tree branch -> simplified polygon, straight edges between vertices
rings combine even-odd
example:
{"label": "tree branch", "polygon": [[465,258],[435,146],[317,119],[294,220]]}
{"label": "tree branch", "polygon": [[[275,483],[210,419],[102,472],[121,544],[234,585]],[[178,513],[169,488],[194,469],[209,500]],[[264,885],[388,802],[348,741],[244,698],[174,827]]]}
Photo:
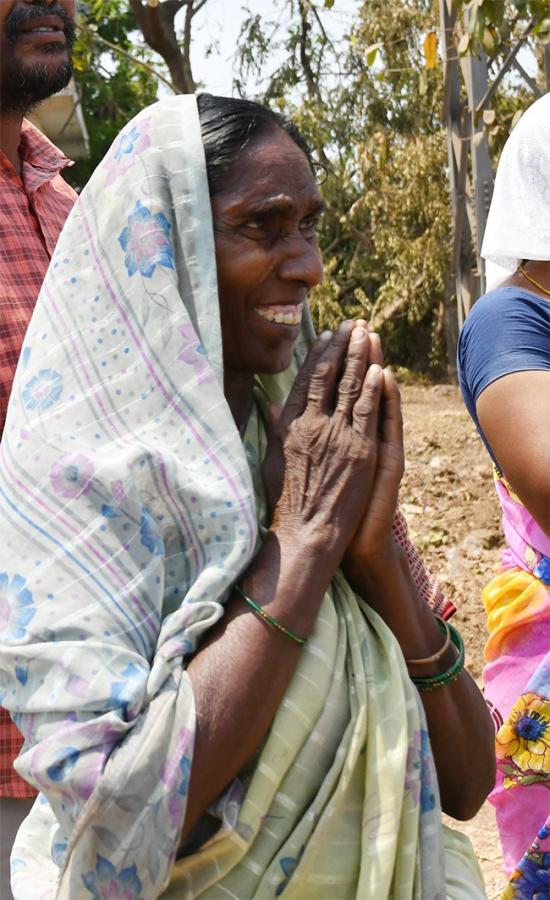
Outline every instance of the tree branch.
{"label": "tree branch", "polygon": [[116,53],[128,59],[148,72],[156,78],[168,86],[171,90],[175,90],[173,84],[157,71],[144,61],[134,56],[119,46],[114,44],[102,37],[96,32],[84,25],[76,25],[77,29],[86,33],[95,41],[107,47]]}
{"label": "tree branch", "polygon": [[529,22],[523,33],[509,52],[500,69],[486,92],[477,105],[474,111],[476,115],[483,111],[494,94],[504,76],[513,63],[517,54],[527,39],[530,33],[538,23],[539,18],[533,17]]}
{"label": "tree branch", "polygon": [[[161,55],[169,69],[174,90],[178,93],[193,93],[197,87],[192,75],[190,59],[191,21],[196,12],[208,1],[200,0],[196,8],[193,0],[164,0],[155,6],[144,6],[141,0],[128,0],[146,42],[153,50]],[[186,12],[183,45],[180,49],[175,27],[175,17],[185,6]]]}

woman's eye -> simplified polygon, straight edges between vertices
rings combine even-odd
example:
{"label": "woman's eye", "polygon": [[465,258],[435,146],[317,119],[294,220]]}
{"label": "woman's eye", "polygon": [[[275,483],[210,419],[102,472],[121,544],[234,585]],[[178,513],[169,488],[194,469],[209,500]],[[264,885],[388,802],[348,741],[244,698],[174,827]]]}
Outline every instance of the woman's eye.
{"label": "woman's eye", "polygon": [[300,229],[306,237],[310,237],[315,235],[319,222],[319,216],[313,216],[303,220],[300,224]]}
{"label": "woman's eye", "polygon": [[266,235],[267,227],[267,223],[262,219],[251,219],[244,222],[241,226],[241,231],[246,236],[255,239],[261,239]]}

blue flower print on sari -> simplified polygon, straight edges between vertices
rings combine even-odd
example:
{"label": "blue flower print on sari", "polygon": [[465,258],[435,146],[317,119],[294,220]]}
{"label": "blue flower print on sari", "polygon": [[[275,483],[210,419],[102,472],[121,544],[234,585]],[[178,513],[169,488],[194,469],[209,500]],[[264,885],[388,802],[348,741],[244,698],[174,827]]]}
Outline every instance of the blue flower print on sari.
{"label": "blue flower print on sari", "polygon": [[107,172],[106,186],[110,185],[131,169],[139,155],[151,145],[149,133],[151,119],[140,118],[139,125],[135,123],[123,130],[115,141],[111,150],[103,163],[103,167]]}
{"label": "blue flower print on sari", "polygon": [[421,758],[421,771],[422,777],[420,795],[420,808],[422,813],[432,811],[436,805],[435,788],[435,772],[433,764],[428,732],[423,728],[420,733],[421,739],[420,760]]}
{"label": "blue flower print on sari", "polygon": [[172,227],[163,212],[153,213],[138,200],[128,219],[128,223],[119,236],[118,240],[125,253],[125,264],[130,278],[138,271],[145,277],[150,278],[158,265],[174,270],[174,256],[169,234]]}
{"label": "blue flower print on sari", "polygon": [[406,792],[410,792],[415,806],[418,805],[420,798],[421,752],[421,738],[420,731],[416,730],[413,735],[409,744],[406,767],[405,783],[404,787]]}
{"label": "blue flower print on sari", "polygon": [[162,556],[164,552],[164,544],[160,533],[158,524],[152,516],[147,508],[143,506],[140,524],[140,538],[141,542],[153,555]]}
{"label": "blue flower print on sari", "polygon": [[98,855],[95,870],[81,875],[85,886],[94,900],[143,900],[141,895],[142,885],[137,873],[136,865],[124,868],[117,873],[115,866],[102,856]]}
{"label": "blue flower print on sari", "polygon": [[111,681],[111,692],[106,704],[106,709],[121,709],[125,721],[132,721],[140,707],[144,692],[147,679],[148,671],[145,667],[130,663],[120,672],[121,681]]}
{"label": "blue flower print on sari", "polygon": [[182,777],[178,789],[178,793],[183,796],[187,795],[189,787],[189,782],[191,770],[191,760],[186,755],[180,759],[180,766]]}
{"label": "blue flower print on sari", "polygon": [[280,882],[275,891],[275,895],[279,896],[283,893],[289,882],[291,877],[299,863],[304,853],[304,847],[303,845],[296,857],[284,857],[279,860],[280,865],[284,875],[284,879]]}
{"label": "blue flower print on sari", "polygon": [[114,156],[117,162],[121,162],[125,156],[131,155],[134,151],[137,144],[142,137],[140,130],[135,125],[130,129],[126,129],[120,136],[117,142],[117,145]]}
{"label": "blue flower print on sari", "polygon": [[31,591],[26,587],[26,580],[21,574],[15,574],[11,580],[6,572],[0,574],[0,635],[6,640],[19,640],[25,637],[27,631],[27,627],[33,618],[36,612]]}
{"label": "blue flower print on sari", "polygon": [[182,728],[177,737],[174,750],[161,769],[159,775],[160,779],[168,789],[169,798],[168,811],[170,822],[173,829],[181,827],[189,783],[194,740],[194,734],[190,729]]}
{"label": "blue flower print on sari", "polygon": [[55,752],[55,760],[47,769],[47,774],[50,780],[54,782],[60,782],[64,780],[66,776],[70,773],[76,764],[80,756],[80,751],[73,747],[63,747]]}
{"label": "blue flower print on sari", "polygon": [[122,480],[119,479],[111,483],[111,494],[115,502],[114,504],[108,503],[102,504],[100,511],[102,516],[108,519],[114,519],[124,515],[123,507],[128,505],[128,498]]}
{"label": "blue flower print on sari", "polygon": [[50,471],[50,482],[55,492],[68,499],[75,499],[89,492],[92,485],[92,476],[94,472],[94,466],[91,460],[83,454],[76,452],[64,456],[54,463]]}
{"label": "blue flower print on sari", "polygon": [[42,369],[25,384],[22,394],[24,406],[28,410],[36,410],[41,412],[46,410],[59,400],[63,390],[63,378],[59,373],[51,369]]}

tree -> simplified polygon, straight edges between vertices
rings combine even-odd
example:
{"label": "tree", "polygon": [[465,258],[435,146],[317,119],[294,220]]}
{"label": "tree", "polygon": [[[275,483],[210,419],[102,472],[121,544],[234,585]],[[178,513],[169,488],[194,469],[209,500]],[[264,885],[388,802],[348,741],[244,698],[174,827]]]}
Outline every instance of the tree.
{"label": "tree", "polygon": [[[192,73],[190,58],[193,19],[208,0],[150,0],[145,4],[140,0],[88,0],[79,7],[79,31],[74,54],[76,76],[80,87],[83,108],[90,138],[90,157],[66,172],[68,178],[77,189],[84,185],[122,127],[143,108],[156,100],[159,81],[175,92],[193,92],[197,86]],[[178,33],[175,21],[177,14],[185,10],[182,34]]]}
{"label": "tree", "polygon": [[[193,93],[197,86],[192,73],[190,55],[193,17],[206,5],[206,0],[149,0],[145,3],[140,0],[128,0],[138,25],[148,46],[162,57],[169,71],[174,90],[178,93]],[[185,8],[185,14],[182,40],[178,37],[175,21],[177,14]]]}
{"label": "tree", "polygon": [[88,159],[80,161],[71,169],[66,170],[66,176],[76,188],[82,188],[106,152],[118,133],[131,118],[157,98],[157,79],[151,72],[152,55],[136,33],[134,18],[125,0],[91,0],[80,8],[78,37],[74,52],[75,73],[81,95],[81,100],[90,140],[90,154]]}

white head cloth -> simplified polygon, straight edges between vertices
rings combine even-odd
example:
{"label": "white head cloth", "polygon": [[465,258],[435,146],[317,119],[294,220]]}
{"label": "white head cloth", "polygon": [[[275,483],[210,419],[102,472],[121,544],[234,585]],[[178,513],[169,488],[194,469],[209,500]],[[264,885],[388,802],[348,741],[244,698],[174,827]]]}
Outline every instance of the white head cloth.
{"label": "white head cloth", "polygon": [[124,129],[82,193],[62,233],[30,323],[14,384],[0,455],[0,701],[13,715],[27,740],[16,769],[42,793],[19,834],[12,857],[12,881],[15,897],[158,896],[169,879],[185,809],[195,727],[194,697],[184,663],[203,633],[221,617],[227,592],[254,552],[257,533],[254,493],[242,442],[223,394],[222,355],[211,211],[196,98],[169,97],[143,112]]}
{"label": "white head cloth", "polygon": [[487,285],[490,290],[499,280],[514,272],[522,259],[550,260],[550,92],[538,100],[526,111],[512,132],[502,152],[497,171],[494,190],[482,247],[482,255],[487,263]]}

